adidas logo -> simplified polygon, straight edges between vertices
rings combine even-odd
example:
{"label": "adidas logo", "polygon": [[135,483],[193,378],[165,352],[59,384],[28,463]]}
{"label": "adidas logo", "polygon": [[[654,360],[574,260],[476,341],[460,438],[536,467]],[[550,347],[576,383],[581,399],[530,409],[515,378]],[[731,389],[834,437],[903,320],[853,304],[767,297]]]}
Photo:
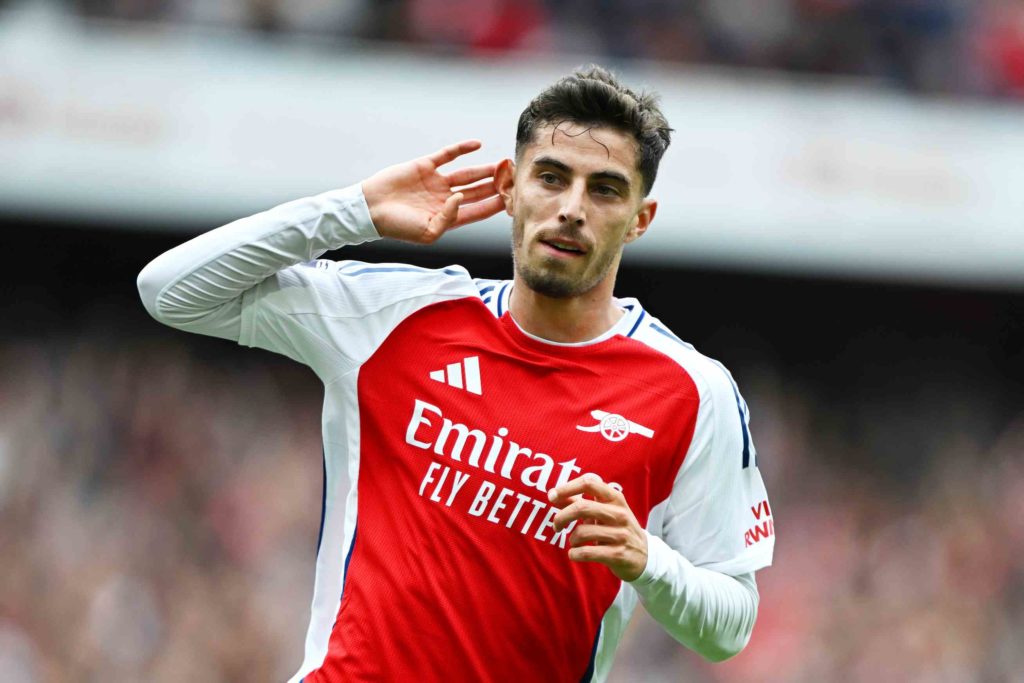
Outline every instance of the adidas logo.
{"label": "adidas logo", "polygon": [[481,382],[479,366],[479,357],[475,356],[465,358],[460,362],[449,364],[446,368],[433,371],[429,373],[431,379],[459,389],[463,389],[477,395],[482,395]]}

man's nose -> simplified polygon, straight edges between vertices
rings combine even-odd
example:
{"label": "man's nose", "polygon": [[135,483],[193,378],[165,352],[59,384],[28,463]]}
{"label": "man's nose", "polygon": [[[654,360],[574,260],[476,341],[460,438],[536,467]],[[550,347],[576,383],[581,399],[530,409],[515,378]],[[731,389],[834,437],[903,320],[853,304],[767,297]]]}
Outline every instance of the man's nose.
{"label": "man's nose", "polygon": [[585,221],[584,199],[586,190],[585,186],[577,183],[570,186],[563,195],[563,200],[559,215],[559,222],[574,225],[578,227],[583,225]]}

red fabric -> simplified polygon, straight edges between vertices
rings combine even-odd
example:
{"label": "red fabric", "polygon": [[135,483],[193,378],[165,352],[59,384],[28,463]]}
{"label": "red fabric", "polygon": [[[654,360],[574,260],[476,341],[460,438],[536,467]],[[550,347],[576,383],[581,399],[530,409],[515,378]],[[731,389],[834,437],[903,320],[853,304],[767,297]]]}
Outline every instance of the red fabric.
{"label": "red fabric", "polygon": [[[699,399],[694,383],[678,364],[643,344],[620,336],[588,347],[558,348],[528,339],[506,315],[499,321],[475,298],[431,305],[403,321],[359,372],[361,439],[357,533],[339,612],[323,667],[305,678],[306,683],[365,681],[578,681],[587,669],[600,622],[620,588],[620,582],[604,565],[571,562],[546,528],[543,542],[533,536],[547,508],[547,494],[520,481],[524,469],[544,461],[522,455],[513,462],[510,480],[500,475],[508,442],[550,455],[556,463],[549,484],[554,485],[561,462],[575,458],[582,471],[619,483],[639,522],[645,526],[651,507],[667,497],[692,437]],[[439,454],[407,443],[410,422],[414,441],[435,444],[444,418],[482,432],[488,437],[476,467],[469,462],[475,436],[468,437],[458,461],[450,453],[451,438]],[[633,434],[618,443],[575,427],[593,425],[592,409],[613,412],[655,431],[653,439]],[[430,378],[430,373],[474,355],[480,359],[481,396]],[[496,487],[485,513],[476,517],[468,511],[484,481]],[[450,468],[438,502],[430,499],[434,483],[419,491],[433,462],[435,482],[444,468]],[[509,431],[492,473],[485,469],[487,456],[501,427]],[[442,411],[424,413],[430,425],[412,419],[417,399]],[[495,513],[498,524],[486,519],[502,489],[510,489],[504,510]],[[447,504],[455,471],[468,478],[449,508]],[[535,499],[544,505],[526,534],[520,533]],[[509,529],[508,520],[521,492],[530,498]]]}

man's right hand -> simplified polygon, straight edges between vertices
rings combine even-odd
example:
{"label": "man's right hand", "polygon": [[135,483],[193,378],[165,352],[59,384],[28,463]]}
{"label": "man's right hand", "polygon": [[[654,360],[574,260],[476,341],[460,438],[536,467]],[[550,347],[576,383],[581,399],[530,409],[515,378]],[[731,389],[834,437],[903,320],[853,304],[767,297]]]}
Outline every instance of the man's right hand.
{"label": "man's right hand", "polygon": [[496,164],[489,164],[466,168],[447,174],[440,172],[439,167],[482,147],[479,141],[469,140],[446,147],[430,155],[386,168],[362,182],[362,188],[374,226],[382,237],[424,244],[433,243],[448,230],[487,218],[504,209],[504,203],[494,187],[493,176]]}

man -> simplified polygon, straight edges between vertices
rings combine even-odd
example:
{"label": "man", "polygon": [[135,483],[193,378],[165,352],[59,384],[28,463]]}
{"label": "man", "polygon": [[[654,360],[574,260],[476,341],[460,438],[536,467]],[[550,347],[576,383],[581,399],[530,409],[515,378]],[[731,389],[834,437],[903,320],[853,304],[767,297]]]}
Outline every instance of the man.
{"label": "man", "polygon": [[[289,203],[211,231],[155,259],[139,276],[139,290],[149,313],[169,325],[283,353],[312,367],[325,384],[323,429],[326,476],[321,540],[305,661],[292,681],[589,681],[607,678],[615,648],[638,600],[673,637],[711,660],[725,659],[745,647],[759,603],[753,571],[770,564],[774,539],[770,511],[749,437],[747,409],[727,370],[679,340],[635,300],[612,298],[622,246],[644,235],[658,208],[648,195],[671,130],[652,97],[635,94],[595,66],[564,78],[535,98],[520,117],[515,159],[445,173],[439,168],[481,146],[472,140],[379,172],[358,185]],[[431,270],[402,265],[314,260],[325,251],[381,237],[430,244],[448,231],[503,211],[512,217],[514,277],[511,281],[474,280],[460,267]],[[346,470],[352,486],[343,500],[341,487]]]}

